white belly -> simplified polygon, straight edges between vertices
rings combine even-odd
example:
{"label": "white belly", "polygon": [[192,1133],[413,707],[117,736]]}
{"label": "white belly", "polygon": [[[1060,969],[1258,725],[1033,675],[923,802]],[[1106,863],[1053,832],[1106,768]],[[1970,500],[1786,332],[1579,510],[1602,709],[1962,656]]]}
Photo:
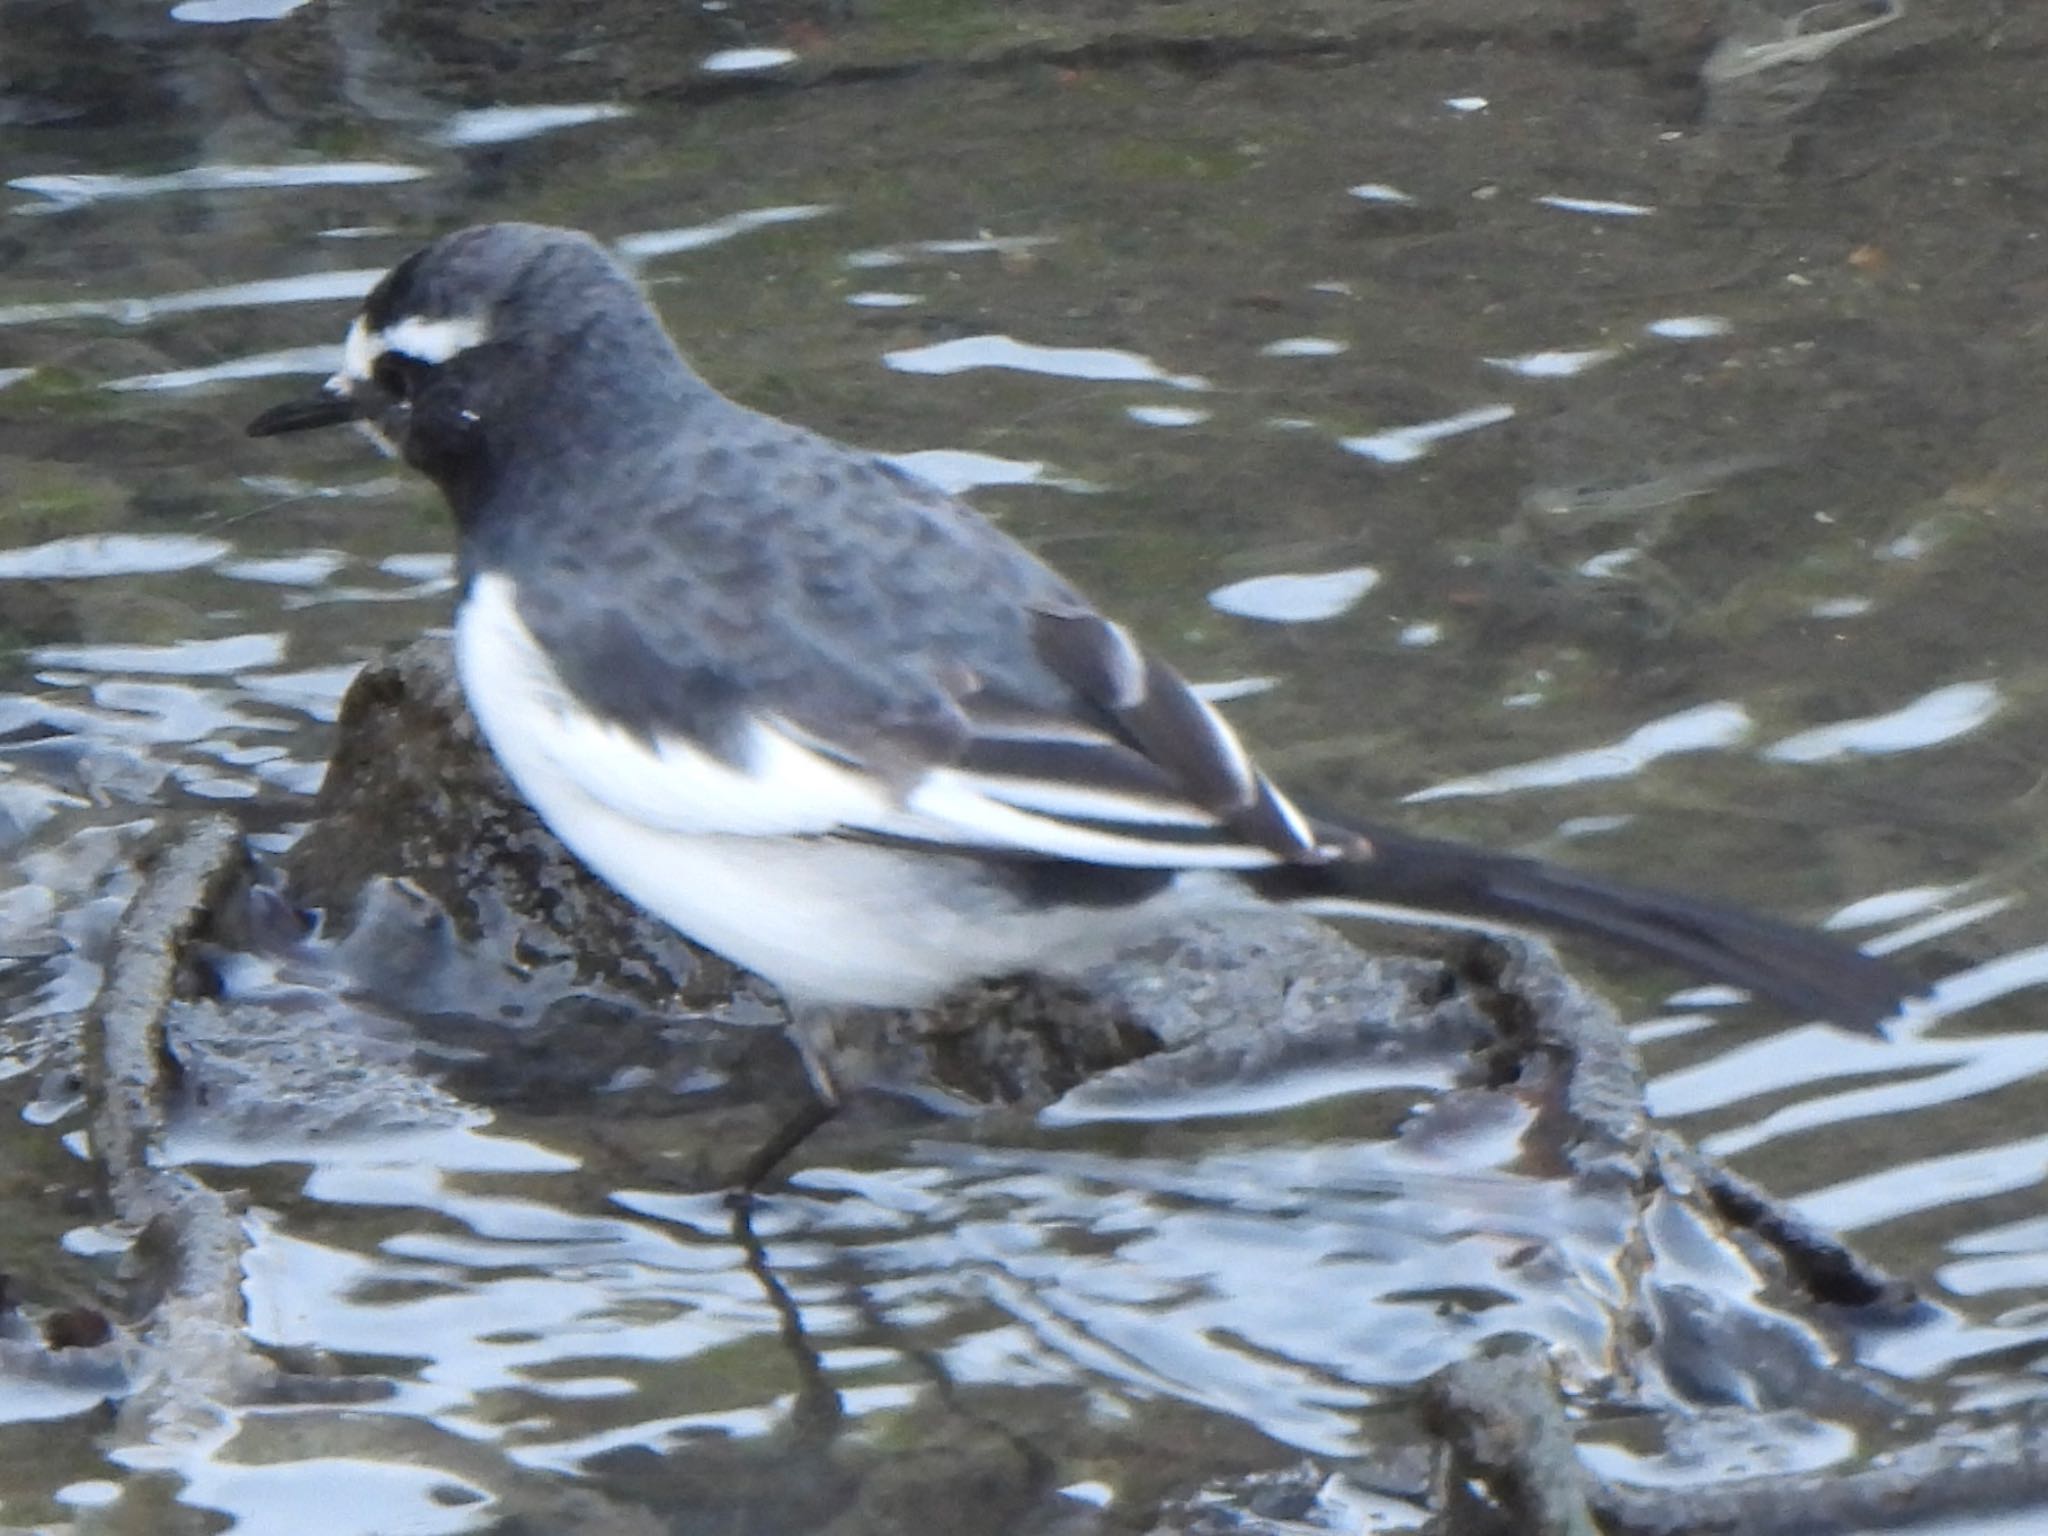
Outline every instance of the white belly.
{"label": "white belly", "polygon": [[509,581],[479,577],[457,617],[455,655],[459,678],[484,736],[518,791],[562,842],[606,883],[689,938],[772,982],[796,1005],[919,1006],[970,980],[1028,970],[1072,973],[1099,963],[1136,936],[1158,929],[1213,885],[1196,874],[1134,908],[1048,909],[1025,905],[1007,881],[977,858],[813,835],[761,835],[705,830],[687,787],[700,775],[706,800],[721,819],[734,774],[715,765],[678,765],[679,791],[672,801],[630,798],[631,816],[587,787],[604,780],[588,775],[591,731],[516,613]]}

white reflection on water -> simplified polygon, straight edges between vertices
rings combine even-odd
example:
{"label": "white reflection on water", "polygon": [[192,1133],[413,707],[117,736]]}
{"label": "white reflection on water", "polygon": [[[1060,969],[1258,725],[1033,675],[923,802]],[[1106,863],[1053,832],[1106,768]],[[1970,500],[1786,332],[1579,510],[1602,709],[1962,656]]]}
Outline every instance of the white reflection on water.
{"label": "white reflection on water", "polygon": [[312,273],[296,277],[269,279],[171,293],[150,298],[91,299],[0,306],[0,327],[80,319],[107,319],[124,325],[143,326],[163,317],[217,310],[360,299],[384,276],[384,268]]}
{"label": "white reflection on water", "polygon": [[1577,350],[1545,350],[1517,356],[1488,357],[1483,360],[1489,365],[1521,376],[1533,378],[1568,378],[1585,372],[1597,365],[1620,355],[1617,348],[1603,347]]}
{"label": "white reflection on water", "polygon": [[1821,763],[1851,756],[1867,756],[1918,750],[1947,743],[1980,728],[2001,710],[2004,700],[1999,686],[1990,680],[1945,684],[1892,711],[1811,728],[1782,739],[1765,750],[1765,756],[1778,762]]}
{"label": "white reflection on water", "polygon": [[166,645],[108,644],[40,647],[30,654],[38,665],[75,668],[87,672],[126,672],[158,675],[189,676],[229,674],[246,669],[276,665],[285,657],[286,635],[275,632],[176,641]]}
{"label": "white reflection on water", "polygon": [[1443,440],[1511,420],[1516,413],[1513,407],[1504,403],[1484,406],[1436,420],[1339,439],[1339,445],[1346,451],[1384,463],[1395,464],[1411,462],[1424,456]]}
{"label": "white reflection on water", "polygon": [[[1596,1368],[1624,1291],[1615,1262],[1631,1218],[1621,1203],[1488,1165],[1518,1157],[1520,1124],[1511,1117],[1455,1145],[1326,1144],[1223,1151],[1168,1161],[1059,1150],[930,1148],[957,1169],[949,1184],[899,1187],[895,1174],[806,1172],[802,1187],[859,1195],[814,1208],[821,1234],[850,1221],[870,1290],[890,1303],[960,1310],[991,1302],[1012,1320],[948,1351],[948,1375],[956,1381],[1091,1380],[1204,1405],[1304,1449],[1338,1453],[1355,1446],[1357,1409],[1463,1355],[1478,1339],[1526,1329],[1557,1343],[1568,1376]],[[1659,1258],[1666,1275],[1704,1280],[1692,1260],[1707,1250],[1747,1277],[1739,1255],[1709,1243]],[[873,1205],[917,1214],[911,1226],[877,1236],[868,1224]],[[1448,1291],[1485,1301],[1454,1304]]]}
{"label": "white reflection on water", "polygon": [[[93,683],[88,694],[97,709],[75,711],[75,725],[121,739],[159,743],[195,743],[242,730],[275,731],[291,728],[284,722],[243,712],[246,696],[238,689],[112,678]],[[61,723],[61,707],[47,713],[54,723]]]}
{"label": "white reflection on water", "polygon": [[[1797,1133],[1960,1102],[2048,1075],[2048,1030],[1936,1038],[1913,1032],[1925,1024],[1909,1017],[1889,1041],[1849,1035],[1816,1023],[1730,1049],[1715,1057],[1653,1079],[1647,1092],[1652,1113],[1665,1118],[1784,1098],[1792,1090],[1811,1090],[1794,1102],[1781,1104],[1751,1121],[1712,1134],[1702,1144],[1717,1155],[1735,1155]],[[1934,988],[1934,1002],[1916,1011],[1935,1018],[1957,1010],[1954,990],[1946,980]],[[2048,962],[2039,957],[2011,986],[2048,984]],[[1827,1225],[1845,1225],[1837,1212],[1815,1211]],[[1908,1199],[1915,1198],[1911,1176],[1900,1176]],[[2011,971],[2014,956],[1990,964]]]}
{"label": "white reflection on water", "polygon": [[206,366],[129,376],[105,382],[103,388],[122,392],[179,390],[223,382],[279,376],[331,374],[339,365],[341,352],[338,346],[318,345],[289,348],[234,358]]}
{"label": "white reflection on water", "polygon": [[1222,703],[1271,691],[1280,685],[1280,678],[1268,675],[1261,675],[1207,682],[1194,682],[1190,685],[1193,692],[1199,697],[1210,703]]}
{"label": "white reflection on water", "polygon": [[1155,1091],[1131,1092],[1112,1078],[1083,1082],[1039,1114],[1040,1123],[1059,1127],[1106,1122],[1155,1122],[1266,1115],[1338,1097],[1399,1088],[1444,1093],[1454,1086],[1452,1073],[1444,1063],[1395,1063],[1364,1061],[1349,1066],[1320,1061],[1308,1068],[1263,1073],[1246,1081],[1183,1090],[1170,1094]]}
{"label": "white reflection on water", "polygon": [[1003,369],[1082,380],[1154,382],[1189,390],[1207,389],[1207,382],[1194,376],[1173,374],[1141,355],[1120,349],[1042,345],[1018,341],[1006,335],[979,335],[885,353],[883,361],[892,370],[915,374],[946,375],[978,369]]}
{"label": "white reflection on water", "polygon": [[30,175],[9,180],[7,186],[45,198],[64,209],[102,201],[135,199],[176,193],[390,184],[424,179],[429,173],[419,166],[387,162],[315,162],[300,164],[264,165],[214,164],[154,175],[92,174]]}
{"label": "white reflection on water", "polygon": [[707,56],[699,63],[704,72],[723,74],[756,72],[780,68],[797,61],[799,56],[790,49],[776,47],[754,47],[723,50]]}
{"label": "white reflection on water", "polygon": [[395,553],[382,558],[376,563],[379,570],[412,582],[452,581],[455,574],[455,557],[446,551],[425,551],[414,553]]}
{"label": "white reflection on water", "polygon": [[940,256],[979,254],[1019,254],[1056,242],[1057,237],[1049,235],[1016,235],[1000,236],[984,234],[973,237],[931,239],[851,252],[843,259],[845,265],[856,270],[882,269],[906,265],[919,255]]}
{"label": "white reflection on water", "polygon": [[882,456],[891,462],[948,494],[961,495],[980,487],[1046,483],[1046,465],[1043,461],[1011,459],[969,450],[931,449]]}
{"label": "white reflection on water", "polygon": [[55,1502],[78,1508],[102,1508],[118,1501],[122,1490],[118,1484],[104,1479],[92,1479],[66,1485],[56,1490],[51,1497]]}
{"label": "white reflection on water", "polygon": [[1538,204],[1562,211],[1594,216],[1631,218],[1648,216],[1657,212],[1653,206],[1622,201],[1559,195],[1540,195],[1533,200]]}
{"label": "white reflection on water", "polygon": [[1656,1455],[1643,1455],[1623,1445],[1586,1441],[1578,1445],[1578,1456],[1592,1471],[1613,1482],[1642,1487],[1706,1487],[1736,1479],[1810,1472],[1854,1462],[1860,1450],[1854,1431],[1846,1426],[1819,1421],[1794,1413],[1740,1417],[1732,1423],[1706,1418],[1681,1423],[1671,1431],[1682,1439],[1676,1455],[1669,1446]]}
{"label": "white reflection on water", "polygon": [[1176,428],[1197,425],[1209,419],[1211,412],[1197,408],[1161,405],[1134,405],[1126,407],[1126,416],[1139,424],[1159,427]]}
{"label": "white reflection on water", "polygon": [[1647,333],[1667,339],[1680,340],[1706,339],[1727,334],[1732,328],[1731,323],[1723,317],[1707,315],[1682,315],[1658,319],[1647,323],[1644,328]]}
{"label": "white reflection on water", "polygon": [[1922,885],[1880,893],[1851,902],[1826,919],[1820,926],[1831,929],[1844,929],[1894,922],[1940,910],[1966,890],[1964,885]]}
{"label": "white reflection on water", "polygon": [[444,123],[436,136],[444,144],[460,147],[494,145],[517,141],[572,127],[631,116],[631,109],[618,103],[580,103],[547,105],[499,106],[458,112]]}
{"label": "white reflection on water", "polygon": [[756,230],[819,218],[834,211],[834,204],[804,204],[767,207],[745,210],[701,224],[629,234],[614,242],[614,248],[621,257],[634,262],[701,249]]}
{"label": "white reflection on water", "polygon": [[217,25],[277,20],[301,8],[310,0],[181,0],[171,8],[171,19],[185,23]]}
{"label": "white reflection on water", "polygon": [[220,575],[233,579],[271,585],[303,587],[319,586],[347,565],[350,557],[339,551],[322,549],[278,556],[245,558],[222,563],[217,569]]}
{"label": "white reflection on water", "polygon": [[[424,1361],[379,1409],[419,1417],[468,1437],[502,1438],[536,1461],[563,1437],[548,1400],[619,1396],[638,1388],[642,1367],[687,1370],[694,1359],[775,1333],[776,1316],[725,1234],[730,1222],[717,1195],[698,1200],[693,1215],[715,1228],[711,1233],[613,1216],[576,1215],[530,1200],[468,1193],[422,1159],[414,1137],[405,1162],[382,1162],[371,1148],[347,1168],[321,1161],[305,1187],[307,1199],[399,1209],[417,1208],[433,1217],[420,1230],[394,1232],[372,1253],[350,1252],[264,1226],[245,1266],[252,1334],[264,1343]],[[749,1408],[767,1424],[771,1403]]]}
{"label": "white reflection on water", "polygon": [[1404,800],[1413,803],[1452,797],[1499,794],[1634,776],[1662,757],[1675,754],[1729,748],[1749,737],[1754,724],[1744,707],[1734,702],[1716,702],[1690,708],[1639,727],[1617,742],[1460,778],[1411,793]]}
{"label": "white reflection on water", "polygon": [[186,1480],[179,1494],[180,1504],[227,1513],[236,1523],[229,1529],[251,1533],[288,1530],[307,1536],[445,1536],[492,1525],[496,1500],[485,1490],[447,1470],[428,1465],[358,1457],[312,1457],[272,1463],[242,1463],[217,1456],[192,1461],[179,1468]]}
{"label": "white reflection on water", "polygon": [[2048,1217],[2038,1217],[2012,1222],[1957,1237],[1948,1244],[1950,1252],[1968,1256],[1941,1267],[1937,1275],[1945,1288],[1955,1295],[1977,1295],[2001,1290],[2038,1291],[2048,1287]]}
{"label": "white reflection on water", "polygon": [[334,665],[287,672],[265,673],[254,672],[237,674],[235,682],[258,700],[297,711],[325,725],[338,719],[342,697],[361,669],[361,663],[340,663]]}
{"label": "white reflection on water", "polygon": [[10,1371],[0,1382],[0,1425],[57,1420],[91,1412],[101,1406],[110,1392],[118,1391],[123,1384],[112,1374],[105,1382],[83,1381],[37,1381]]}
{"label": "white reflection on water", "polygon": [[1371,566],[1357,566],[1320,573],[1280,573],[1246,579],[1216,589],[1208,595],[1209,604],[1223,613],[1275,623],[1316,623],[1340,617],[1358,604],[1381,581],[1380,573]]}
{"label": "white reflection on water", "polygon": [[169,573],[206,565],[231,552],[233,546],[222,540],[186,534],[119,534],[69,536],[34,546],[0,550],[0,579],[71,579]]}
{"label": "white reflection on water", "polygon": [[1260,347],[1260,355],[1279,358],[1331,357],[1347,351],[1350,344],[1338,339],[1318,336],[1297,336],[1275,340]]}
{"label": "white reflection on water", "polygon": [[[1915,923],[1903,926],[1865,943],[1863,947],[1873,954],[1888,954],[1919,945],[1978,924],[2020,904],[2019,897],[2009,895],[1990,897],[1930,915]],[[1961,1005],[1952,989],[1949,995],[1951,1008]]]}
{"label": "white reflection on water", "polygon": [[1807,1193],[1794,1202],[1802,1213],[1829,1229],[1851,1232],[1917,1213],[2039,1186],[2048,1180],[2048,1134],[2034,1139],[1912,1161]]}
{"label": "white reflection on water", "polygon": [[[1526,1331],[1554,1342],[1570,1379],[1600,1375],[1630,1301],[1620,1262],[1634,1231],[1635,1197],[1518,1173],[1532,1110],[1505,1100],[1417,1139],[1218,1150],[1171,1158],[1113,1156],[1073,1147],[929,1146],[922,1165],[865,1171],[813,1169],[754,1209],[755,1230],[826,1371],[852,1376],[838,1392],[849,1417],[897,1411],[930,1393],[930,1340],[953,1386],[1058,1384],[1102,1400],[1162,1394],[1239,1418],[1298,1448],[1340,1455],[1358,1448],[1357,1410],[1467,1354],[1479,1339]],[[530,1144],[465,1128],[332,1146],[272,1139],[240,1147],[188,1124],[175,1144],[181,1160],[311,1162],[295,1224],[318,1222],[320,1205],[378,1209],[370,1247],[346,1249],[258,1220],[244,1282],[254,1335],[266,1344],[401,1362],[393,1396],[351,1411],[420,1419],[529,1467],[578,1472],[592,1456],[632,1445],[673,1452],[706,1433],[745,1438],[777,1430],[791,1413],[777,1312],[733,1239],[732,1215],[718,1195],[625,1189],[596,1214],[551,1206],[545,1172],[567,1162]],[[1759,1283],[1742,1256],[1669,1201],[1647,1229],[1659,1277],[1745,1299]],[[476,1173],[483,1166],[533,1171],[513,1185]],[[730,1361],[759,1361],[735,1378]]]}

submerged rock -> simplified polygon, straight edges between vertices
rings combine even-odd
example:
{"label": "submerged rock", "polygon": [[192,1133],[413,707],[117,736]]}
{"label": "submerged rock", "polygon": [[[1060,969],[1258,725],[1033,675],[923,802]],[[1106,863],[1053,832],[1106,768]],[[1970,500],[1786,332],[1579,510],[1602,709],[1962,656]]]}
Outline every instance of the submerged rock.
{"label": "submerged rock", "polygon": [[287,855],[283,869],[294,899],[325,911],[330,933],[344,933],[357,924],[362,896],[378,878],[404,878],[451,917],[465,938],[489,935],[501,951],[524,965],[569,960],[583,975],[665,1006],[684,1008],[719,1002],[734,991],[733,972],[609,890],[568,854],[517,796],[484,745],[462,698],[445,640],[429,637],[362,671],[344,698],[334,755],[315,805],[313,825]]}
{"label": "submerged rock", "polygon": [[[1570,979],[1542,943],[1476,940],[1445,960],[1365,954],[1326,926],[1278,912],[1203,924],[1135,948],[1072,985],[1018,979],[970,989],[929,1014],[850,1011],[828,1046],[846,1080],[881,1087],[804,1149],[804,1164],[844,1170],[902,1162],[906,1118],[919,1129],[918,1162],[1037,1176],[1102,1155],[1042,1143],[1097,1125],[1156,1179],[1220,1115],[1275,1136],[1333,1152],[1270,1187],[1273,1210],[1232,1209],[1231,1220],[1282,1222],[1298,1202],[1383,1200],[1409,1222],[1434,1199],[1476,1203],[1446,1224],[1462,1256],[1439,1301],[1442,1338],[1412,1346],[1410,1360],[1450,1360],[1415,1424],[1386,1443],[1377,1484],[1441,1511],[1455,1486],[1546,1531],[1570,1531],[1634,1498],[1576,1470],[1567,1401],[1743,1426],[1773,1415],[1891,1426],[1909,1409],[1840,1339],[1844,1306],[1883,1325],[1909,1314],[1911,1292],[1648,1121],[1637,1062],[1610,1009]],[[351,1141],[388,1150],[416,1133],[465,1132],[495,1108],[602,1124],[604,1149],[665,1186],[716,1190],[811,1090],[762,989],[625,904],[581,869],[519,803],[480,744],[438,643],[424,642],[365,672],[351,691],[317,823],[284,861],[284,900],[224,820],[193,821],[157,857],[120,930],[91,1044],[94,1136],[117,1226],[150,1235],[130,1259],[139,1301],[71,1361],[26,1337],[0,1337],[23,1370],[105,1381],[138,1434],[157,1443],[203,1433],[233,1402],[303,1396],[308,1384],[250,1349],[238,1295],[244,1232],[234,1201],[173,1164],[314,1160]],[[764,1291],[788,1312],[783,1341],[826,1412],[837,1399],[743,1206],[733,1231]],[[1494,1310],[1545,1322],[1541,1356],[1507,1354]],[[1807,1495],[1768,1475],[1728,1497],[1750,1510]],[[1388,1232],[1385,1275],[1403,1276],[1413,1232]],[[1335,1483],[1301,1475],[1303,1508],[1342,1499]],[[1503,1420],[1488,1407],[1510,1387],[1536,1407]],[[2024,1454],[2001,1464],[2012,1490],[2033,1487]],[[632,1209],[702,1198],[648,1193]],[[310,931],[294,903],[321,907]],[[1254,1478],[1252,1503],[1280,1496]]]}
{"label": "submerged rock", "polygon": [[[488,1062],[456,1071],[466,1093],[492,1102],[508,1092],[526,1102],[646,1082],[673,1094],[711,1144],[732,1146],[731,1111],[792,1113],[811,1093],[778,1031],[728,1027],[781,1021],[772,993],[633,907],[585,871],[523,805],[488,753],[463,702],[444,639],[428,638],[363,671],[343,702],[339,740],[311,828],[284,860],[291,899],[321,910],[322,961],[340,984],[479,1049]],[[1325,925],[1277,910],[1202,922],[1136,947],[1073,984],[1018,977],[963,989],[931,1013],[848,1009],[822,1044],[841,1083],[879,1087],[927,1108],[1049,1110],[1054,1121],[1174,1118],[1328,1098],[1403,1063],[1436,1062],[1438,1076],[1497,1074],[1482,1058],[1501,1045],[1495,1019],[1530,1011],[1489,1006],[1497,979],[1475,992],[1436,960],[1368,956]],[[1546,945],[1516,945],[1515,985],[1537,1017],[1557,1020],[1595,1014],[1615,1061],[1628,1060],[1610,1016],[1566,979]],[[1638,1116],[1625,1135],[1640,1147],[1640,1087],[1629,1064],[1611,1090]],[[483,1047],[468,1024],[522,1018],[522,1030]]]}
{"label": "submerged rock", "polygon": [[[1547,944],[1527,939],[1464,940],[1451,961],[1369,954],[1317,921],[1277,910],[1203,921],[1133,948],[1072,984],[1018,977],[965,989],[931,1013],[848,1009],[822,1045],[841,1083],[887,1089],[808,1150],[832,1158],[913,1122],[929,1127],[929,1112],[1013,1111],[1008,1123],[1165,1122],[1298,1109],[1348,1095],[1354,1133],[1397,1135],[1419,1149],[1500,1124],[1511,1103],[1523,1159],[1613,1203],[1616,1226],[1628,1227],[1661,1198],[1676,1201],[1706,1229],[1733,1234],[1793,1291],[1839,1304],[1905,1306],[1911,1294],[1757,1190],[1649,1126],[1638,1062],[1611,1009],[1572,980]],[[798,1114],[811,1095],[769,991],[634,908],[583,869],[524,806],[489,755],[463,702],[445,640],[429,637],[366,669],[350,689],[315,823],[284,860],[292,899],[323,909],[320,937],[291,960],[305,980],[366,999],[411,1022],[444,1058],[438,1074],[464,1100],[551,1111],[630,1101],[661,1124],[660,1143],[679,1177],[715,1186],[732,1177],[734,1153]],[[1417,1106],[1412,1086],[1431,1085],[1435,1096]]]}
{"label": "submerged rock", "polygon": [[[625,901],[583,869],[524,806],[486,750],[463,703],[444,640],[430,637],[363,671],[344,700],[338,744],[309,830],[283,861],[291,899],[319,910],[333,965],[354,986],[416,1014],[537,1012],[579,993],[684,1019],[776,1022],[770,994]],[[831,1046],[840,1076],[943,1103],[1040,1107],[1102,1074],[1167,1050],[1171,1064],[1100,1088],[1108,1098],[1193,1089],[1210,1080],[1320,1070],[1348,1052],[1467,1051],[1486,1027],[1466,1004],[1443,1010],[1444,969],[1425,960],[1373,962],[1326,927],[1281,913],[1203,925],[1136,950],[1072,986],[1021,978],[965,989],[931,1017],[851,1009]]]}

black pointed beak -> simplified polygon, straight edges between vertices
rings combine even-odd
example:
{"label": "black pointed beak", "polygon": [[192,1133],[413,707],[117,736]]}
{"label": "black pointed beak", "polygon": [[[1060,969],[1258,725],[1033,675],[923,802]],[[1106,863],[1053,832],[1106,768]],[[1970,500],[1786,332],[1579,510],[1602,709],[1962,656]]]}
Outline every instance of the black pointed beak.
{"label": "black pointed beak", "polygon": [[342,425],[358,419],[361,412],[356,402],[347,395],[331,389],[311,398],[285,402],[266,410],[248,424],[246,431],[253,438]]}

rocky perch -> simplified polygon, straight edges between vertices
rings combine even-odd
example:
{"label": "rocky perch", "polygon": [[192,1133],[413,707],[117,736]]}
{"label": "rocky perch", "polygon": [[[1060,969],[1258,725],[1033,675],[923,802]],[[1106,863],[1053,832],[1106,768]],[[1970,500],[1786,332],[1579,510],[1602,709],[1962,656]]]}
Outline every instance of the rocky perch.
{"label": "rocky perch", "polygon": [[[1516,1126],[1522,1163],[1570,1192],[1576,1222],[1608,1243],[1612,1323],[1601,1359],[1549,1342],[1491,1340],[1431,1379],[1379,1450],[1344,1473],[1431,1511],[1438,1532],[1836,1532],[1913,1516],[2015,1506],[2048,1495],[2048,1433],[2030,1412],[1914,1413],[1883,1377],[1857,1366],[1848,1336],[1913,1317],[1911,1290],[1648,1121],[1637,1062],[1613,1015],[1535,942],[1475,942],[1449,960],[1368,955],[1320,925],[1278,915],[1194,930],[1127,955],[1071,988],[1010,982],[974,989],[928,1018],[860,1016],[842,1039],[850,1077],[882,1088],[804,1149],[806,1160],[856,1165],[902,1155],[908,1125],[931,1156],[952,1140],[1023,1144],[1082,1122],[1123,1122],[1170,1154],[1205,1115],[1259,1110],[1295,1135],[1305,1114],[1341,1115],[1339,1134],[1421,1148],[1489,1126]],[[660,1181],[710,1189],[809,1093],[779,1028],[767,991],[633,910],[582,871],[509,791],[466,714],[442,643],[427,641],[364,671],[346,698],[337,751],[311,827],[269,871],[225,819],[194,820],[163,841],[120,927],[85,1044],[93,1144],[108,1218],[148,1235],[128,1262],[129,1289],[81,1332],[78,1316],[0,1302],[0,1354],[13,1372],[100,1382],[131,1438],[159,1444],[203,1435],[236,1402],[359,1396],[375,1379],[318,1380],[250,1345],[239,1309],[240,1202],[174,1165],[239,1138],[288,1143],[452,1120],[496,1104],[540,1115],[606,1095],[623,1144],[661,1147]],[[1604,1483],[1575,1453],[1575,1425],[1610,1409],[1652,1415],[1675,1444],[1732,1403],[1747,1415],[1794,1409],[1849,1426],[1892,1451],[1856,1473],[1776,1474],[1669,1491]],[[1212,1530],[1213,1494],[1293,1519],[1318,1520],[1331,1469],[1311,1462],[1298,1473],[1225,1474],[1161,1502],[1159,1530]],[[307,999],[361,998],[414,1033],[404,1042],[308,1024]],[[1682,1258],[1707,1243],[1739,1255],[1770,1300],[1705,1287]],[[762,1280],[792,1310],[784,1338],[805,1381],[825,1374],[780,1283]],[[1353,1093],[1388,1081],[1438,1083],[1430,1095]],[[767,1272],[741,1210],[735,1236]]]}

